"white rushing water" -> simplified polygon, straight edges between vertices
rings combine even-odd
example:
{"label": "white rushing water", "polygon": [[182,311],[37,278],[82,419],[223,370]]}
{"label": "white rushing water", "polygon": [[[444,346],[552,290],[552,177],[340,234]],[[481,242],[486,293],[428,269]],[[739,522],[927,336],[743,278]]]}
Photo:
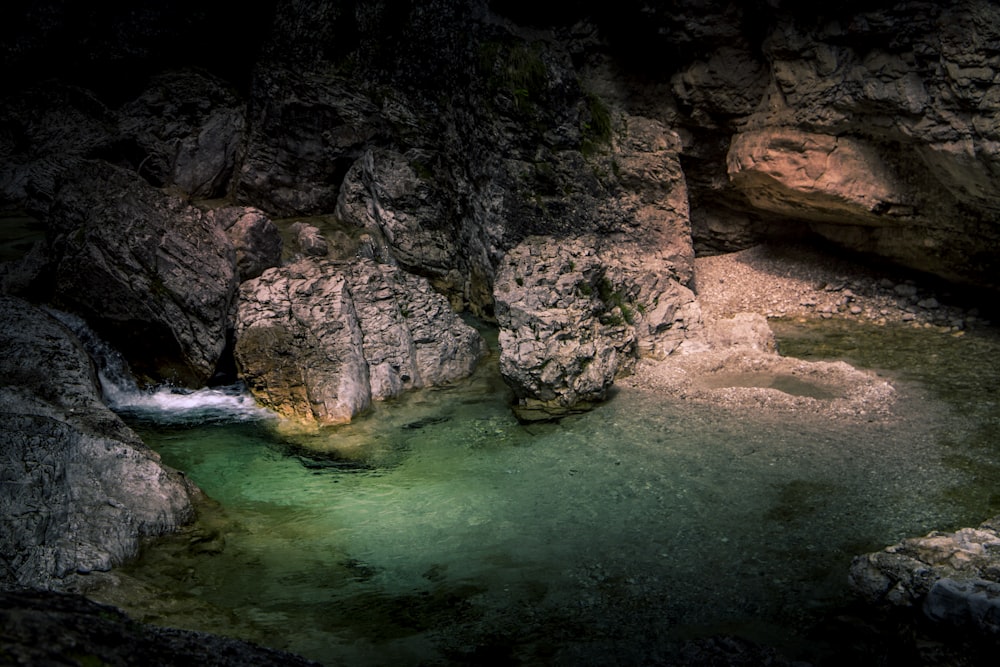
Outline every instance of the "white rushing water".
{"label": "white rushing water", "polygon": [[82,343],[95,365],[105,403],[115,411],[128,417],[165,424],[202,424],[214,422],[253,421],[272,418],[273,414],[259,406],[241,383],[222,386],[193,389],[165,385],[143,388],[138,385],[124,357],[89,328],[84,320],[75,315],[48,308],[49,313],[70,329]]}

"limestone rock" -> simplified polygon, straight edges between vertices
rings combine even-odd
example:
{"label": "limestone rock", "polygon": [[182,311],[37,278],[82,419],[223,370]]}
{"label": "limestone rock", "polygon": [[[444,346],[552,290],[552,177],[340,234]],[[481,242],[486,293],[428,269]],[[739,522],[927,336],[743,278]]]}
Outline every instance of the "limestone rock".
{"label": "limestone rock", "polygon": [[106,150],[114,140],[115,115],[92,92],[55,81],[48,81],[5,99],[0,108],[0,123],[5,129],[0,135],[0,201],[5,206],[23,206],[30,192],[51,193],[60,174],[91,153]]}
{"label": "limestone rock", "polygon": [[755,208],[808,220],[815,220],[827,222],[881,224],[883,215],[912,214],[912,199],[873,148],[858,140],[788,129],[774,129],[740,134],[734,137],[728,156],[729,173],[734,186],[744,192]]}
{"label": "limestone rock", "polygon": [[989,635],[1000,634],[1000,536],[998,519],[992,519],[975,528],[964,528],[952,533],[933,532],[924,537],[907,539],[882,551],[858,556],[852,561],[849,579],[851,586],[862,598],[871,603],[919,609],[932,621],[964,627]]}
{"label": "limestone rock", "polygon": [[261,68],[256,77],[251,103],[250,132],[236,190],[237,197],[277,216],[286,217],[324,213],[334,210],[343,175],[361,154],[366,144],[377,135],[380,125],[376,106],[347,81],[320,66],[310,70],[304,66],[292,68],[273,64]]}
{"label": "limestone rock", "polygon": [[242,376],[259,401],[286,419],[308,426],[347,422],[370,406],[371,401],[393,397],[407,390],[443,384],[470,375],[486,350],[482,337],[452,312],[446,299],[432,290],[426,281],[393,267],[368,260],[348,262],[329,260],[301,260],[289,266],[271,270],[242,286],[236,332],[236,358]]}
{"label": "limestone rock", "polygon": [[551,419],[588,408],[605,398],[617,375],[629,372],[640,354],[663,357],[676,350],[700,326],[700,313],[692,293],[639,254],[592,237],[565,239],[534,237],[523,242],[507,254],[496,281],[495,294],[500,334],[500,371],[518,399],[514,409],[521,420]]}
{"label": "limestone rock", "polygon": [[138,376],[198,386],[211,376],[223,350],[237,286],[236,261],[233,245],[226,233],[203,212],[146,184],[136,174],[96,160],[59,180],[51,199],[35,201],[38,216],[47,222],[48,296],[62,308],[79,313],[107,340],[124,354]]}
{"label": "limestone rock", "polygon": [[265,270],[280,265],[282,255],[282,239],[277,226],[262,212],[252,207],[231,206],[210,210],[207,214],[218,226],[225,230],[235,249],[238,278],[240,282],[257,277]]}
{"label": "limestone rock", "polygon": [[137,555],[140,538],[171,531],[193,516],[189,494],[197,491],[176,472],[160,464],[159,458],[102,402],[91,363],[78,340],[55,318],[19,299],[0,297],[0,440],[0,515],[4,527],[0,534],[0,587],[59,587],[74,573],[108,569]]}
{"label": "limestone rock", "polygon": [[153,78],[144,92],[119,110],[119,140],[123,149],[131,147],[129,158],[140,175],[157,187],[171,186],[194,198],[210,198],[225,195],[233,174],[237,154],[246,124],[243,103],[225,83],[203,72],[189,70],[167,72]]}
{"label": "limestone rock", "polygon": [[290,231],[294,234],[299,251],[305,256],[314,257],[325,257],[329,252],[329,245],[327,240],[316,226],[303,222],[295,222],[290,227]]}
{"label": "limestone rock", "polygon": [[348,171],[338,199],[337,214],[341,219],[370,230],[377,237],[385,240],[389,256],[409,270],[416,269],[439,280],[457,265],[458,248],[455,236],[443,223],[447,221],[444,196],[430,174],[431,155],[426,151],[412,150],[405,155],[389,149],[374,148],[367,151]]}

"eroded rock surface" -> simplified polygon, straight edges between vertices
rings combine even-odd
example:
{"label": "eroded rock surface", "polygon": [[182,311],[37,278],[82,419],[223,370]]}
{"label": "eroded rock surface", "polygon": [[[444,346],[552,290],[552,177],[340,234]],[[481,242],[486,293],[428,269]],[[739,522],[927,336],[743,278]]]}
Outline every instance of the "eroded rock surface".
{"label": "eroded rock surface", "polygon": [[1000,519],[995,518],[975,528],[965,528],[949,533],[935,531],[923,537],[906,539],[881,551],[856,557],[851,564],[849,580],[853,589],[867,601],[874,604],[919,609],[931,621],[993,636],[1000,636]]}
{"label": "eroded rock surface", "polygon": [[93,160],[59,178],[50,197],[39,197],[34,203],[39,216],[47,221],[46,265],[36,279],[33,291],[37,297],[50,299],[60,307],[80,314],[106,339],[126,356],[134,372],[150,379],[199,386],[213,374],[223,349],[238,282],[235,250],[229,237],[206,213],[145,183],[135,173]]}
{"label": "eroded rock surface", "polygon": [[243,102],[225,82],[200,71],[180,70],[167,72],[153,78],[144,92],[120,109],[118,153],[131,161],[137,172],[154,185],[176,188],[190,197],[205,199],[225,195],[233,174],[246,123]]}
{"label": "eroded rock surface", "polygon": [[700,311],[691,292],[651,261],[644,262],[633,253],[593,237],[562,239],[531,237],[507,254],[497,278],[495,293],[500,334],[500,368],[506,382],[513,388],[518,400],[514,408],[521,420],[550,419],[587,408],[604,399],[615,378],[630,371],[640,355],[665,358],[700,330]]}
{"label": "eroded rock surface", "polygon": [[287,419],[306,425],[343,423],[367,409],[372,401],[393,397],[406,390],[446,383],[470,375],[486,350],[481,336],[453,313],[446,299],[432,290],[426,280],[408,274],[395,267],[366,260],[347,262],[331,260],[302,260],[289,266],[271,270],[242,286],[236,329],[236,358],[243,378],[259,401]]}
{"label": "eroded rock surface", "polygon": [[238,278],[240,282],[257,277],[266,269],[278,266],[281,262],[283,246],[281,235],[276,225],[261,211],[252,207],[227,206],[207,211],[207,217],[226,232],[234,246]]}
{"label": "eroded rock surface", "polygon": [[189,494],[195,491],[178,473],[160,464],[159,459],[120,419],[104,406],[89,357],[69,330],[53,317],[22,300],[0,296],[0,439],[0,515],[4,529],[0,533],[0,587],[61,587],[72,574],[107,569],[137,555],[141,537],[161,534],[177,527],[193,516]]}

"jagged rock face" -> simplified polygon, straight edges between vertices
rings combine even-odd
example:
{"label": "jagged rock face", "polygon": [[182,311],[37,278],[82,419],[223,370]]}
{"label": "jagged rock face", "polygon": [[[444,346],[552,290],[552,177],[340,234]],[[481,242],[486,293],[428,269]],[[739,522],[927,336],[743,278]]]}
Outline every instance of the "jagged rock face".
{"label": "jagged rock face", "polygon": [[119,109],[119,152],[130,158],[138,172],[154,185],[176,188],[194,198],[210,198],[225,195],[235,166],[237,151],[243,139],[245,120],[243,104],[239,97],[220,80],[197,71],[172,71],[155,77],[139,97]]}
{"label": "jagged rock face", "polygon": [[485,352],[483,339],[452,312],[446,299],[432,290],[425,280],[373,261],[302,260],[284,268],[273,269],[242,286],[236,329],[236,358],[240,373],[259,401],[287,419],[305,426],[345,423],[369,407],[372,401],[394,397],[406,390],[443,384],[470,375]]}
{"label": "jagged rock face", "polygon": [[280,64],[269,64],[261,67],[256,77],[251,108],[251,127],[236,189],[237,198],[278,216],[312,215],[333,211],[336,205],[339,186],[347,170],[362,153],[367,143],[377,136],[382,121],[376,105],[330,67],[291,68]]}
{"label": "jagged rock face", "polygon": [[[730,132],[727,185],[721,172],[691,179],[697,200],[712,212],[700,217],[734,226],[743,214],[747,240],[771,218],[818,233],[849,248],[884,256],[896,262],[954,280],[996,287],[996,259],[1000,245],[1000,210],[995,190],[999,163],[1000,109],[994,83],[1000,63],[1000,7],[982,0],[948,3],[905,2],[868,10],[831,8],[818,18],[792,8],[776,10],[760,28],[762,56],[770,75],[753,109],[744,108],[734,120],[727,97],[704,94],[709,81],[693,87],[683,73],[675,76],[675,89],[692,108],[687,123],[709,128],[703,118],[711,118],[718,131]],[[708,222],[698,230],[703,244],[712,245]],[[717,68],[710,81],[724,82],[727,70]],[[712,197],[728,205],[729,215],[708,200]],[[730,228],[724,231],[737,240],[741,234]],[[706,62],[722,52],[717,48]]]}
{"label": "jagged rock face", "polygon": [[0,173],[0,202],[5,208],[22,206],[30,191],[51,192],[54,181],[62,171],[79,159],[106,149],[113,141],[116,118],[113,112],[90,91],[55,81],[47,81],[6,99],[0,108]]}
{"label": "jagged rock face", "polygon": [[280,232],[271,219],[262,212],[251,207],[228,206],[207,211],[207,217],[227,233],[235,249],[237,274],[240,282],[257,277],[265,270],[279,265],[281,261],[283,244]]}
{"label": "jagged rock face", "polygon": [[34,208],[47,223],[47,270],[38,280],[38,290],[65,309],[77,312],[124,354],[135,372],[154,380],[168,380],[200,387],[213,373],[223,350],[237,287],[236,259],[233,245],[226,233],[203,212],[146,184],[136,174],[95,160],[59,178],[48,198],[37,198]]}
{"label": "jagged rock face", "polygon": [[0,296],[0,346],[5,351],[0,357],[0,516],[4,527],[0,534],[0,587],[58,587],[73,573],[108,569],[137,555],[140,537],[161,534],[186,522],[193,515],[189,493],[194,492],[177,472],[161,465],[158,458],[121,420],[103,405],[90,360],[71,332],[52,316],[18,299]]}
{"label": "jagged rock face", "polygon": [[516,414],[524,421],[552,419],[588,408],[605,398],[616,377],[630,371],[639,355],[665,357],[700,330],[700,313],[692,292],[664,273],[654,262],[637,260],[635,251],[628,252],[596,237],[551,239],[536,237],[528,239],[508,253],[497,277],[495,294],[500,335],[500,370],[517,397]]}

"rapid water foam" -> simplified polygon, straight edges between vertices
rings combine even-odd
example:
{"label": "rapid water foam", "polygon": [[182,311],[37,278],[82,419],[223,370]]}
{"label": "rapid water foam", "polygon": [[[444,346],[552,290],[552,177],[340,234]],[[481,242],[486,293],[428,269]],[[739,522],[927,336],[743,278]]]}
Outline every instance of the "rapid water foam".
{"label": "rapid water foam", "polygon": [[84,320],[74,315],[48,308],[49,314],[59,320],[76,335],[94,362],[105,403],[114,411],[138,419],[154,421],[161,424],[195,424],[255,421],[273,417],[272,413],[257,405],[242,383],[194,390],[166,385],[148,388],[139,387],[124,357],[88,327]]}

